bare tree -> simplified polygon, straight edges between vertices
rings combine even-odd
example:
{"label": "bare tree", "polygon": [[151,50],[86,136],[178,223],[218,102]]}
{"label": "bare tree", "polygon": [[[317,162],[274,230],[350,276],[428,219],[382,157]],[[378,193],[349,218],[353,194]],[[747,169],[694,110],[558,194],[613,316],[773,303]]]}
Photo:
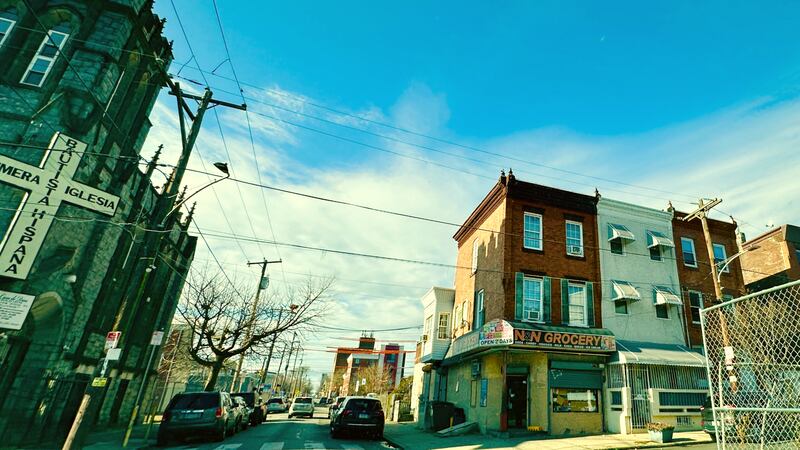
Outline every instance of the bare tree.
{"label": "bare tree", "polygon": [[188,350],[189,356],[197,363],[211,370],[204,389],[210,391],[215,389],[220,372],[230,358],[247,353],[262,353],[275,335],[292,330],[302,330],[323,316],[326,309],[325,293],[332,285],[331,279],[315,282],[310,278],[302,287],[286,291],[282,296],[273,292],[262,297],[254,309],[253,296],[239,293],[249,291],[230,282],[219,274],[213,274],[207,269],[191,273],[178,310],[184,324],[189,328],[192,337]]}
{"label": "bare tree", "polygon": [[367,366],[358,368],[355,375],[359,384],[359,394],[374,393],[382,395],[390,391],[392,378],[389,372],[382,367],[379,367],[377,362]]}

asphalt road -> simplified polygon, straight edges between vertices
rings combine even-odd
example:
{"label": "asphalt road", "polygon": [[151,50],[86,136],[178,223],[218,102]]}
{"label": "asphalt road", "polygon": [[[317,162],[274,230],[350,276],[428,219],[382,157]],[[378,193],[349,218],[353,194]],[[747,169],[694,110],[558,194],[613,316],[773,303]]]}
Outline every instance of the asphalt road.
{"label": "asphalt road", "polygon": [[266,422],[227,438],[222,442],[211,442],[198,440],[185,442],[177,445],[173,444],[166,448],[188,450],[192,449],[203,450],[276,450],[317,449],[364,450],[384,450],[394,448],[385,442],[367,439],[356,436],[349,436],[343,439],[334,439],[330,437],[327,415],[327,408],[316,408],[314,418],[297,418],[289,419],[287,414],[270,414]]}

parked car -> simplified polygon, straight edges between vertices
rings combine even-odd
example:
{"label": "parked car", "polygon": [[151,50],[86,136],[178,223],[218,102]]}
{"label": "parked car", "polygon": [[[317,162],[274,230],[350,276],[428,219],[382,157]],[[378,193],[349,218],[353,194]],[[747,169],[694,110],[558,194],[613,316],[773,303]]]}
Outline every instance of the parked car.
{"label": "parked car", "polygon": [[328,418],[333,418],[335,414],[339,407],[345,399],[346,397],[342,396],[335,398],[335,402],[334,400],[329,407],[328,412]]}
{"label": "parked car", "polygon": [[287,406],[283,399],[279,397],[275,397],[267,400],[266,410],[267,414],[272,413],[283,413],[287,411]]}
{"label": "parked car", "polygon": [[179,393],[172,398],[163,414],[157,437],[158,445],[166,445],[169,441],[182,439],[189,436],[205,435],[221,442],[227,435],[236,433],[236,414],[233,402],[229,394],[224,392],[195,392],[193,393]]}
{"label": "parked car", "polygon": [[245,430],[249,426],[250,420],[250,415],[251,411],[242,397],[238,396],[234,396],[232,397],[236,410],[237,423],[236,430]]}
{"label": "parked car", "polygon": [[331,437],[336,438],[340,437],[344,432],[353,431],[357,431],[359,435],[372,435],[373,439],[382,439],[385,421],[385,416],[380,402],[378,399],[366,397],[347,397],[335,415],[331,418],[330,425],[330,431]]}
{"label": "parked car", "polygon": [[299,397],[294,399],[289,410],[289,418],[297,416],[306,416],[313,419],[314,409],[314,405],[312,397]]}
{"label": "parked car", "polygon": [[260,395],[254,392],[241,392],[231,394],[243,398],[250,410],[249,423],[252,427],[263,422],[266,415],[266,407]]}

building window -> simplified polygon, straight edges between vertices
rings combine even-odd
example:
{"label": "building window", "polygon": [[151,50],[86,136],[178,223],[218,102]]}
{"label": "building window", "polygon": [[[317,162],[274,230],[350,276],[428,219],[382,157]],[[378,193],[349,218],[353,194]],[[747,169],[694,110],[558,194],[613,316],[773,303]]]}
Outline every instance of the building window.
{"label": "building window", "polygon": [[473,241],[472,251],[471,270],[472,274],[475,274],[477,272],[478,264],[478,255],[479,251],[480,243],[476,237]]}
{"label": "building window", "polygon": [[542,215],[526,212],[524,216],[524,235],[523,244],[526,249],[542,250]]}
{"label": "building window", "polygon": [[661,248],[660,246],[654,246],[649,248],[650,258],[651,260],[658,261],[662,261]]}
{"label": "building window", "polygon": [[10,18],[1,16],[4,13],[0,13],[0,48],[2,46],[9,35],[14,26],[16,22]]}
{"label": "building window", "polygon": [[714,262],[718,270],[727,273],[729,272],[729,267],[725,265],[727,258],[726,250],[723,244],[712,244],[714,257]]}
{"label": "building window", "polygon": [[544,320],[542,308],[543,304],[543,281],[541,278],[525,277],[523,283],[523,319],[526,320],[535,321],[539,322]]}
{"label": "building window", "polygon": [[582,223],[573,221],[566,221],[566,251],[568,255],[575,256],[583,256],[584,252],[583,245],[583,235]]}
{"label": "building window", "polygon": [[691,238],[681,237],[681,245],[684,264],[685,266],[697,268],[697,262],[694,242]]}
{"label": "building window", "polygon": [[691,313],[691,318],[693,323],[700,323],[700,311],[703,307],[702,295],[700,292],[692,291],[688,291]]}
{"label": "building window", "polygon": [[599,400],[598,390],[590,389],[562,388],[551,388],[552,398],[552,404],[553,412],[588,412],[595,413],[599,411],[598,398]]}
{"label": "building window", "polygon": [[571,326],[587,326],[587,309],[586,288],[586,284],[568,283],[568,290],[569,316],[569,322]]}
{"label": "building window", "polygon": [[468,326],[469,323],[468,318],[468,304],[466,299],[462,305],[462,313],[460,327],[467,326]]}
{"label": "building window", "polygon": [[444,340],[449,338],[448,330],[450,325],[450,313],[444,312],[439,314],[438,328],[437,337],[439,339]]}
{"label": "building window", "polygon": [[433,324],[433,315],[431,315],[426,318],[424,327],[424,331],[423,335],[424,335],[423,341],[426,341],[432,338]]}
{"label": "building window", "polygon": [[483,326],[485,321],[484,298],[484,290],[482,289],[476,293],[475,301],[475,305],[476,315],[474,323],[474,329],[478,329]]}
{"label": "building window", "polygon": [[69,35],[65,33],[53,30],[50,30],[44,38],[23,77],[20,83],[40,87],[52,68],[58,56],[59,52],[63,47]]}
{"label": "building window", "polygon": [[656,313],[656,317],[658,318],[665,319],[669,319],[669,305],[667,304],[657,304],[656,306],[655,304]]}
{"label": "building window", "polygon": [[631,241],[635,241],[635,236],[625,225],[609,223],[608,226],[608,239],[610,246],[611,253],[623,255],[624,253],[624,241],[628,240]]}
{"label": "building window", "polygon": [[461,326],[461,322],[460,324],[461,319],[460,306],[462,305],[457,305],[454,307],[453,316],[453,323],[452,325],[454,330],[458,330]]}
{"label": "building window", "polygon": [[628,302],[625,300],[618,300],[616,301],[615,302],[615,312],[618,314],[628,314]]}

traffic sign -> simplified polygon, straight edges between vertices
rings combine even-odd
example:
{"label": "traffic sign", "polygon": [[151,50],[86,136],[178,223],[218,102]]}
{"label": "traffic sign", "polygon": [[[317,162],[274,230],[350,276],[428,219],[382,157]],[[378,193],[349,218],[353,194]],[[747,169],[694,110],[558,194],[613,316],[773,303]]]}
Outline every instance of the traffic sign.
{"label": "traffic sign", "polygon": [[106,356],[106,360],[111,361],[120,359],[121,352],[121,348],[112,348],[107,352]]}
{"label": "traffic sign", "polygon": [[105,377],[95,377],[92,382],[92,387],[102,387],[106,386],[107,382],[107,378]]}
{"label": "traffic sign", "polygon": [[151,338],[150,345],[152,345],[156,346],[161,345],[163,339],[164,333],[163,331],[154,331]]}
{"label": "traffic sign", "polygon": [[105,351],[118,347],[117,346],[121,336],[121,332],[117,331],[112,331],[107,333],[105,344]]}

